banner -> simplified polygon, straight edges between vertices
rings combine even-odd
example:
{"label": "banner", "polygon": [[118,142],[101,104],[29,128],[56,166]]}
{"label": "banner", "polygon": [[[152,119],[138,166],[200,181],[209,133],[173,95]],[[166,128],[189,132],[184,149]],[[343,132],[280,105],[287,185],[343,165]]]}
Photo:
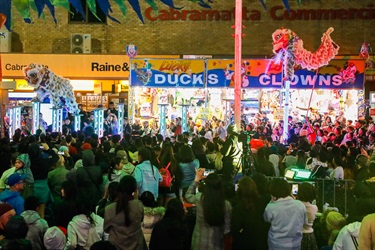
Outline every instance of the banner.
{"label": "banner", "polygon": [[[333,60],[326,66],[319,69],[318,73],[311,71],[296,68],[294,77],[290,84],[290,88],[299,89],[310,89],[314,87],[317,89],[363,89],[364,85],[365,60],[342,59],[338,60]],[[243,60],[241,66],[242,88],[282,88],[282,63],[276,65],[275,61],[268,59],[250,59],[248,60]],[[234,60],[207,59],[207,87],[234,87]]]}
{"label": "banner", "polygon": [[192,60],[180,59],[174,60],[168,59],[164,60],[160,59],[131,59],[131,72],[130,87],[143,87],[166,88],[176,87],[189,88],[203,88],[205,80],[204,78],[205,62],[204,60]]}

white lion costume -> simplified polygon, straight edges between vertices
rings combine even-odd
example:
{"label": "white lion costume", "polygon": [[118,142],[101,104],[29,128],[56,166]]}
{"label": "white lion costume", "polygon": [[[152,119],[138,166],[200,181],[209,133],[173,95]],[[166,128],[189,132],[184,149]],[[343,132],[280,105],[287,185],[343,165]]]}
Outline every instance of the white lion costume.
{"label": "white lion costume", "polygon": [[78,106],[74,94],[72,85],[70,84],[70,80],[56,75],[46,67],[40,64],[32,63],[27,67],[23,69],[24,76],[29,86],[34,87],[34,90],[37,94],[37,100],[42,101],[50,94],[50,101],[52,105],[56,108],[65,105],[70,113],[76,113]]}

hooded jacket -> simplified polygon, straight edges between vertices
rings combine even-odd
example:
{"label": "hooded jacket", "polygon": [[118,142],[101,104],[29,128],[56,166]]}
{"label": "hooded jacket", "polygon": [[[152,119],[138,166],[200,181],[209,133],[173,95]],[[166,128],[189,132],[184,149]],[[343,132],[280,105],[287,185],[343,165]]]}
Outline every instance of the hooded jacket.
{"label": "hooded jacket", "polygon": [[78,216],[73,217],[72,221],[68,224],[67,233],[67,240],[65,250],[75,249],[79,246],[86,250],[89,250],[92,245],[96,242],[101,240],[103,237],[103,218],[93,213],[91,215],[94,221],[94,224],[91,224],[86,215],[82,214],[76,215]]}
{"label": "hooded jacket", "polygon": [[163,207],[157,207],[153,208],[149,207],[144,207],[144,218],[142,224],[142,229],[146,242],[147,246],[148,246],[150,241],[153,228],[157,222],[159,222],[163,217],[165,213],[165,208]]}
{"label": "hooded jacket", "polygon": [[29,229],[27,234],[26,239],[30,241],[34,250],[40,250],[44,249],[43,240],[44,235],[48,228],[48,224],[44,219],[40,218],[39,214],[35,211],[31,210],[27,210],[20,214],[25,220],[27,224]]}
{"label": "hooded jacket", "polygon": [[24,174],[26,175],[25,182],[31,184],[35,183],[34,182],[34,178],[32,172],[30,168],[31,165],[29,156],[27,155],[29,154],[22,154],[17,157],[17,160],[22,161],[24,165],[23,167],[15,171],[16,173],[20,174]]}
{"label": "hooded jacket", "polygon": [[24,210],[24,200],[21,195],[20,192],[14,191],[12,191],[8,189],[6,189],[6,190],[0,193],[0,201],[7,203],[12,206],[15,210],[17,215],[20,215]]}
{"label": "hooded jacket", "polygon": [[346,250],[357,249],[359,244],[354,242],[358,242],[358,237],[361,225],[361,222],[354,222],[350,224],[349,224],[342,228],[340,232],[337,237],[333,246],[333,250]]}

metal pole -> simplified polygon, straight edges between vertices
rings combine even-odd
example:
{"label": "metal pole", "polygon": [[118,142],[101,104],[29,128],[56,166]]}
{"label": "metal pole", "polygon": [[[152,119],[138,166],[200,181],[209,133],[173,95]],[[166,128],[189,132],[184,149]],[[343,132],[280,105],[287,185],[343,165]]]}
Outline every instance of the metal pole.
{"label": "metal pole", "polygon": [[234,62],[235,68],[235,80],[234,103],[234,122],[238,129],[240,129],[241,111],[241,87],[242,81],[241,77],[242,45],[242,0],[236,0],[235,15],[235,58]]}

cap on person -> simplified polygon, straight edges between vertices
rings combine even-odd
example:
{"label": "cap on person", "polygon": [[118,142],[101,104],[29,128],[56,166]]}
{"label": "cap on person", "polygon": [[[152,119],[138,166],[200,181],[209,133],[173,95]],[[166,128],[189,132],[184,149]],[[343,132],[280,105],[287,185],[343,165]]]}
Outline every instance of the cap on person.
{"label": "cap on person", "polygon": [[81,147],[82,151],[86,150],[90,150],[91,149],[91,145],[88,143],[83,143]]}
{"label": "cap on person", "polygon": [[121,158],[123,163],[125,164],[128,163],[128,156],[125,150],[118,150],[116,154],[116,158],[117,157]]}
{"label": "cap on person", "polygon": [[59,149],[60,152],[63,152],[67,150],[69,151],[68,147],[66,146],[61,146]]}
{"label": "cap on person", "polygon": [[27,154],[22,154],[18,156],[17,159],[18,160],[22,162],[23,162],[25,168],[26,168],[30,167],[31,163],[30,162],[29,155]]}
{"label": "cap on person", "polygon": [[26,175],[24,174],[21,175],[17,173],[13,173],[13,174],[9,176],[7,180],[7,184],[10,186],[12,186],[25,179],[26,177]]}

